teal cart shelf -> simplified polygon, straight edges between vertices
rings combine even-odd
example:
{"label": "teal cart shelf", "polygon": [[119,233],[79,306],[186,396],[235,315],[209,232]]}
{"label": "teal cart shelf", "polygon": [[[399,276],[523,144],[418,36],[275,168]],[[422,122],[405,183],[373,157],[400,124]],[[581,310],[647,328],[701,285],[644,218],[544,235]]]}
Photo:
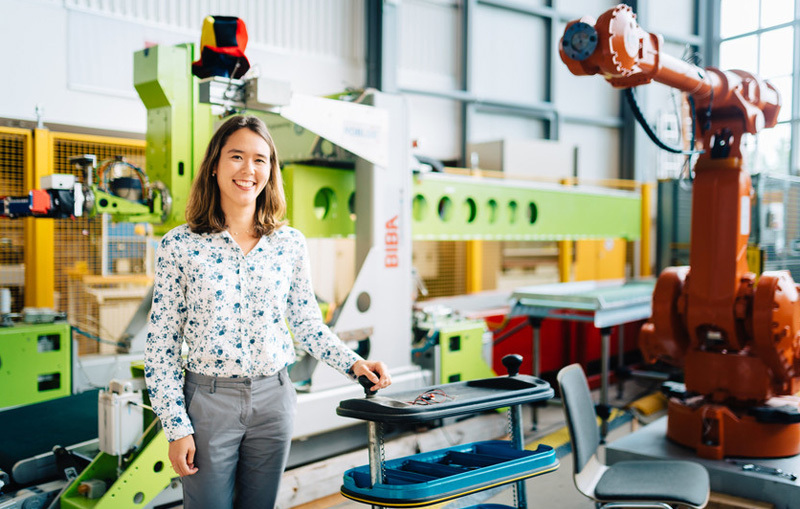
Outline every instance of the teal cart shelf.
{"label": "teal cart shelf", "polygon": [[341,492],[345,497],[361,502],[390,507],[413,507],[439,503],[489,488],[529,478],[555,470],[559,464],[552,447],[541,445],[534,451],[518,450],[508,441],[482,441],[386,461],[383,482],[371,485],[369,465],[357,467],[346,472]]}

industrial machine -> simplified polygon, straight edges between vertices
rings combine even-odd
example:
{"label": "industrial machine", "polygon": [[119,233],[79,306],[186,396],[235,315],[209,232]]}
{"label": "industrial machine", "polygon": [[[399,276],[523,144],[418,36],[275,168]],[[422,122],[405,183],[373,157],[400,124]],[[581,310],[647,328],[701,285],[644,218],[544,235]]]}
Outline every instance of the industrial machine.
{"label": "industrial machine", "polygon": [[[372,358],[387,359],[396,385],[420,386],[426,374],[411,363],[409,332],[396,339],[397,331],[410,331],[412,286],[410,220],[411,158],[402,100],[376,92],[341,100],[295,95],[285,83],[258,77],[251,80],[216,78],[198,80],[188,72],[197,55],[194,44],[159,46],[137,52],[134,57],[134,82],[148,113],[146,170],[139,169],[121,158],[98,162],[91,153],[69,159],[82,171],[83,183],[71,175],[49,175],[27,196],[0,198],[0,215],[8,217],[76,217],[107,213],[113,221],[150,222],[160,234],[182,222],[193,174],[217,122],[241,109],[264,117],[281,155],[291,224],[310,237],[356,234],[356,278],[349,297],[340,307],[331,326],[341,338]],[[302,437],[348,425],[346,419],[320,421],[313,416],[334,411],[339,399],[357,394],[358,388],[331,370],[313,370],[310,393],[340,388],[343,392],[328,397],[300,395],[297,436]],[[122,338],[132,352],[143,352],[149,303],[147,298]],[[306,194],[311,180],[324,182],[328,193],[310,200]],[[342,174],[355,175],[358,198],[348,186]],[[320,230],[318,216],[320,209],[327,220],[327,229]],[[407,296],[407,305],[398,305],[396,295]],[[351,216],[360,217],[353,233]],[[378,289],[372,282],[379,280],[383,283]]]}
{"label": "industrial machine", "polygon": [[157,498],[160,503],[179,501],[183,495],[178,484],[171,481],[176,476],[169,466],[167,455],[168,443],[158,424],[158,419],[151,409],[145,388],[142,363],[132,366],[133,378],[111,380],[107,388],[100,391],[98,399],[98,453],[89,465],[75,475],[61,492],[60,505],[61,509],[91,507],[99,509],[150,504]]}
{"label": "industrial machine", "polygon": [[462,318],[452,309],[439,305],[426,306],[418,305],[414,312],[414,324],[413,331],[415,340],[411,353],[414,362],[432,373],[433,383],[451,383],[493,376],[492,363],[492,334],[488,330],[485,320]]}
{"label": "industrial machine", "polygon": [[585,17],[567,24],[560,46],[560,57],[574,75],[601,74],[614,87],[626,89],[656,81],[686,92],[696,111],[696,135],[703,149],[694,168],[690,266],[667,268],[658,278],[653,297],[653,314],[641,331],[640,345],[647,361],[663,360],[684,367],[685,385],[670,392],[667,433],[670,439],[695,449],[701,457],[720,459],[724,456],[776,457],[800,454],[800,408],[794,395],[800,388],[800,305],[797,286],[787,271],[769,271],[757,276],[747,269],[746,253],[751,224],[751,179],[743,166],[740,146],[742,135],[775,126],[781,103],[779,94],[771,84],[744,70],[724,71],[711,67],[703,69],[670,56],[662,52],[663,37],[640,29],[631,8],[621,4],[597,18]]}
{"label": "industrial machine", "polygon": [[0,386],[8,389],[0,392],[0,410],[7,408],[30,404],[70,395],[72,391],[72,360],[73,354],[71,330],[64,315],[54,316],[46,321],[41,314],[26,310],[23,320],[16,322],[8,319],[0,329]]}
{"label": "industrial machine", "polygon": [[25,217],[75,218],[86,215],[92,217],[98,214],[109,213],[118,221],[164,223],[169,217],[172,199],[167,186],[161,181],[151,182],[142,170],[119,157],[98,163],[95,154],[73,156],[68,160],[82,171],[84,182],[79,182],[73,174],[55,174],[42,177],[39,189],[33,189],[25,196],[10,196],[0,197],[0,217],[18,218]]}

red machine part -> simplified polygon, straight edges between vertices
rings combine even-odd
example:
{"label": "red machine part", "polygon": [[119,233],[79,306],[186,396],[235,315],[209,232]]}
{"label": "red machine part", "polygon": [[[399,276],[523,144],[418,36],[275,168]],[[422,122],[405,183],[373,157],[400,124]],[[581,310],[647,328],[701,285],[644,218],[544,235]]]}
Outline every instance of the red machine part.
{"label": "red machine part", "polygon": [[[542,319],[540,327],[540,363],[539,370],[540,374],[554,373],[564,366],[577,362],[586,367],[587,371],[591,371],[590,366],[595,366],[595,371],[599,370],[601,355],[601,344],[600,331],[590,323],[552,319]],[[493,368],[496,373],[506,372],[501,361],[504,356],[510,354],[519,354],[523,356],[523,363],[520,368],[520,373],[533,375],[532,356],[533,329],[527,316],[519,316],[508,318],[503,313],[483,317],[492,333],[495,343],[493,347]],[[624,353],[635,351],[637,347],[637,338],[642,321],[624,324]],[[612,359],[617,357],[619,327],[615,327],[611,332],[610,345],[610,354]],[[599,387],[600,379],[599,374],[588,377],[590,384]]]}
{"label": "red machine part", "polygon": [[42,189],[35,189],[30,191],[31,201],[30,211],[34,215],[46,215],[52,207],[51,198],[48,192]]}
{"label": "red machine part", "polygon": [[[533,375],[532,356],[533,349],[532,342],[532,329],[527,316],[518,316],[507,319],[505,314],[484,317],[488,327],[492,332],[495,343],[492,352],[493,368],[496,373],[506,373],[501,361],[504,356],[510,354],[520,354],[523,358],[523,362],[520,368],[520,373]],[[558,369],[563,366],[568,364],[569,355],[564,351],[571,350],[570,345],[563,344],[564,328],[568,324],[555,320],[543,320],[541,324],[540,335],[542,339],[540,345],[540,373]]]}
{"label": "red machine part", "polygon": [[[787,396],[800,390],[800,300],[797,286],[787,271],[766,272],[758,278],[747,269],[746,251],[749,234],[752,189],[749,174],[743,170],[740,148],[741,136],[776,124],[781,101],[776,88],[751,73],[698,67],[661,53],[663,38],[640,29],[629,6],[620,5],[602,14],[598,20],[587,17],[568,23],[560,47],[561,58],[575,75],[602,74],[614,87],[625,88],[656,81],[686,92],[694,99],[698,117],[696,134],[704,149],[694,169],[690,266],[666,269],[658,279],[653,297],[653,316],[641,331],[640,346],[647,361],[663,360],[684,368],[687,394],[698,397],[672,398],[669,407],[668,437],[696,449],[700,456],[719,459],[726,455],[762,457],[788,456],[800,453],[800,415],[796,399]],[[763,416],[774,408],[778,413]]]}

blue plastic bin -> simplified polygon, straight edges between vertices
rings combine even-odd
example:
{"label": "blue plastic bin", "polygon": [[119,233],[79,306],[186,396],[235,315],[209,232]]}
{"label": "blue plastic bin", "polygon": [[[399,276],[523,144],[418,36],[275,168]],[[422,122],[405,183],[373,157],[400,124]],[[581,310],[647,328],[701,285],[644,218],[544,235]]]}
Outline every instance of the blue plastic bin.
{"label": "blue plastic bin", "polygon": [[346,471],[341,492],[346,497],[360,502],[391,507],[415,507],[441,502],[493,487],[543,474],[557,469],[559,464],[554,450],[550,446],[541,445],[534,451],[515,449],[509,441],[481,441],[385,461],[385,481],[371,487],[369,465],[360,466]]}

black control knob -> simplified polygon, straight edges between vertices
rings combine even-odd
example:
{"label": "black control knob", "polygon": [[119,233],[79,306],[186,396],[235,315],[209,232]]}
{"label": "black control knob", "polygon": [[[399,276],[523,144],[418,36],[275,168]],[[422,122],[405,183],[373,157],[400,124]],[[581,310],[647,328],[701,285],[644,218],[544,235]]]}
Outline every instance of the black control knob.
{"label": "black control knob", "polygon": [[370,390],[374,384],[366,375],[362,375],[358,377],[358,381],[363,388],[365,393],[365,397],[369,398],[374,396],[378,392]]}
{"label": "black control knob", "polygon": [[516,354],[508,354],[502,358],[502,363],[505,367],[509,376],[516,376],[519,372],[523,359],[522,355]]}

